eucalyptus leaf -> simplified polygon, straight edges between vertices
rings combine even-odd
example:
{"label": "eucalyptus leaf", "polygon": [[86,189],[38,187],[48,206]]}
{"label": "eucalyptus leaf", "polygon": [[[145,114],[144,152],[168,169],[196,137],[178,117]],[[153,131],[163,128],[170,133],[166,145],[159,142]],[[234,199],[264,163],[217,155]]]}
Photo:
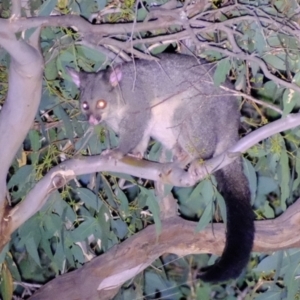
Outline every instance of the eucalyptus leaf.
{"label": "eucalyptus leaf", "polygon": [[265,35],[262,28],[256,28],[254,37],[255,47],[260,56],[263,55],[264,52],[267,46]]}
{"label": "eucalyptus leaf", "polygon": [[100,153],[102,150],[103,149],[102,144],[100,140],[98,135],[94,133],[94,134],[91,135],[88,140],[88,146],[90,151],[92,155],[100,154]]}
{"label": "eucalyptus leaf", "polygon": [[[162,153],[163,148],[161,144],[159,142],[155,142],[152,147],[151,147],[147,157],[152,161],[159,161]],[[172,155],[171,151],[169,151],[164,149],[164,153],[166,157],[166,161],[171,161]]]}
{"label": "eucalyptus leaf", "polygon": [[119,291],[122,295],[123,296],[118,297],[118,294],[114,299],[114,300],[137,299],[141,299],[143,298],[143,294],[139,290],[126,288]]}
{"label": "eucalyptus leaf", "polygon": [[61,217],[55,214],[47,214],[43,216],[43,231],[42,238],[45,239],[50,239],[58,233],[64,225],[64,223]]}
{"label": "eucalyptus leaf", "polygon": [[75,268],[76,266],[76,265],[73,254],[71,250],[71,247],[74,247],[69,245],[68,246],[62,245],[64,246],[63,249],[65,257],[65,258],[67,262],[71,268]]}
{"label": "eucalyptus leaf", "polygon": [[14,287],[12,275],[6,264],[3,264],[1,270],[1,279],[0,286],[2,298],[4,300],[9,300],[13,299],[13,293]]}
{"label": "eucalyptus leaf", "polygon": [[115,191],[117,198],[120,202],[120,209],[122,213],[124,218],[128,216],[130,214],[129,211],[129,205],[128,200],[124,192],[118,187],[117,186]]}
{"label": "eucalyptus leaf", "polygon": [[77,218],[75,213],[69,204],[61,199],[61,195],[57,192],[57,202],[56,200],[53,204],[53,211],[62,217],[64,215],[66,219],[73,223]]}
{"label": "eucalyptus leaf", "polygon": [[18,247],[21,247],[26,244],[28,240],[34,238],[35,240],[35,242],[34,242],[36,246],[38,245],[40,240],[41,240],[41,233],[39,225],[38,226],[39,219],[37,215],[35,215],[24,223],[18,230],[19,236]]}
{"label": "eucalyptus leaf", "polygon": [[111,230],[111,225],[110,227],[111,221],[111,215],[109,211],[105,205],[102,205],[99,211],[99,213],[97,217],[98,225],[96,236],[100,238],[98,239],[101,239],[101,244],[103,249],[106,250],[109,248],[109,239],[108,241],[109,235],[114,235],[115,237],[115,233]]}
{"label": "eucalyptus leaf", "polygon": [[[139,9],[138,10],[137,17],[137,21],[141,21],[145,20],[146,16],[148,15],[148,11],[143,7]],[[142,40],[141,41],[142,43]]]}
{"label": "eucalyptus leaf", "polygon": [[196,232],[198,232],[205,228],[210,222],[212,219],[212,202],[211,204],[207,204],[205,209],[203,213],[200,218],[200,219],[196,227]]}
{"label": "eucalyptus leaf", "polygon": [[250,64],[252,73],[254,77],[256,76],[259,70],[260,69],[258,64],[252,61],[250,61],[249,64]]}
{"label": "eucalyptus leaf", "polygon": [[37,249],[38,249],[38,245],[33,237],[30,237],[26,239],[25,244],[26,249],[28,253],[33,259],[37,265],[41,267],[41,264],[39,256]]}
{"label": "eucalyptus leaf", "polygon": [[32,150],[34,151],[38,151],[40,149],[41,145],[41,139],[39,134],[37,130],[30,130],[29,133],[29,137],[31,145]]}
{"label": "eucalyptus leaf", "polygon": [[18,169],[15,174],[11,177],[7,185],[8,190],[9,189],[15,186],[17,186],[21,189],[25,184],[33,180],[35,175],[34,169],[33,165],[25,165]]}
{"label": "eucalyptus leaf", "polygon": [[65,259],[65,255],[64,248],[62,244],[59,240],[57,240],[54,257],[53,262],[54,263],[55,263],[59,270],[63,270],[63,267]]}
{"label": "eucalyptus leaf", "polygon": [[289,114],[299,102],[299,93],[294,91],[293,89],[285,89],[283,96],[283,104],[284,110],[283,108],[284,115],[282,116],[285,116]]}
{"label": "eucalyptus leaf", "polygon": [[249,160],[245,159],[243,159],[243,169],[245,174],[248,179],[252,202],[253,203],[255,198],[258,187],[257,188],[257,184],[258,178],[257,180],[256,172]]}
{"label": "eucalyptus leaf", "polygon": [[46,254],[48,259],[50,259],[52,261],[54,258],[52,251],[51,244],[52,244],[48,238],[47,238],[43,235],[42,234],[42,238],[40,242],[40,247],[45,254]]}
{"label": "eucalyptus leaf", "polygon": [[0,253],[0,264],[2,264],[4,262],[5,258],[6,255],[9,249],[9,243],[7,243],[3,248],[1,252]]}
{"label": "eucalyptus leaf", "polygon": [[[205,179],[198,184],[197,185],[192,191],[186,201],[186,202],[190,202],[201,201],[204,205],[208,203],[212,199],[213,193],[212,186],[210,182],[206,182],[210,180]],[[187,188],[186,193],[190,192],[189,191]]]}
{"label": "eucalyptus leaf", "polygon": [[281,205],[282,209],[286,209],[286,201],[289,197],[290,193],[290,172],[288,156],[288,155],[284,145],[283,147],[284,147],[282,151],[281,152],[280,161],[278,167],[279,180],[281,191]]}
{"label": "eucalyptus leaf", "polygon": [[68,140],[69,139],[73,144],[74,140],[74,132],[72,124],[70,120],[70,118],[63,108],[59,105],[54,108],[54,112],[58,118],[62,120],[64,122],[64,126]]}
{"label": "eucalyptus leaf", "polygon": [[87,218],[83,221],[85,222],[80,223],[80,225],[72,231],[72,235],[73,239],[77,241],[81,241],[87,238],[94,233],[96,227],[98,227],[98,225],[94,218]]}
{"label": "eucalyptus leaf", "polygon": [[106,0],[96,0],[96,2],[98,6],[98,10],[100,11],[106,6],[107,2]]}
{"label": "eucalyptus leaf", "polygon": [[77,188],[77,193],[80,198],[85,204],[85,205],[94,209],[97,211],[99,210],[102,203],[99,199],[97,195],[96,195],[90,190],[86,188]]}
{"label": "eucalyptus leaf", "polygon": [[153,217],[157,234],[159,235],[161,233],[161,229],[160,210],[159,205],[155,196],[153,190],[149,190],[145,188],[140,186],[141,194],[145,196],[146,198],[146,203],[148,206],[153,215]]}
{"label": "eucalyptus leaf", "polygon": [[210,299],[211,290],[209,286],[204,284],[205,285],[199,285],[196,290],[196,296],[197,298],[195,299]]}
{"label": "eucalyptus leaf", "polygon": [[264,61],[268,64],[269,64],[274,68],[285,71],[286,70],[286,66],[285,61],[284,59],[280,58],[276,55],[270,54],[265,54],[263,57]]}
{"label": "eucalyptus leaf", "polygon": [[282,266],[280,270],[280,276],[282,276],[288,274],[291,270],[291,269],[295,271],[295,269],[294,268],[300,264],[300,249],[290,249],[283,251],[284,255],[283,254]]}
{"label": "eucalyptus leaf", "polygon": [[284,296],[285,292],[278,287],[274,286],[276,287],[272,289],[274,290],[270,290],[265,293],[263,293],[254,298],[256,299],[254,300],[279,300],[286,299]]}
{"label": "eucalyptus leaf", "polygon": [[130,175],[124,173],[110,172],[111,175],[115,177],[117,177],[123,179],[124,179],[129,182],[135,182],[135,179]]}
{"label": "eucalyptus leaf", "polygon": [[275,82],[271,81],[266,81],[268,82],[264,83],[263,87],[258,90],[258,95],[260,98],[268,100],[272,102],[273,103],[278,101],[282,102],[282,97],[284,90],[282,87],[278,86]]}
{"label": "eucalyptus leaf", "polygon": [[227,222],[227,210],[225,201],[222,195],[218,192],[217,191],[216,196],[217,202],[220,209],[221,215],[223,220],[226,225]]}
{"label": "eucalyptus leaf", "polygon": [[240,73],[239,72],[238,77],[235,83],[235,89],[240,91],[241,90],[245,90],[246,82],[245,74],[244,73]]}
{"label": "eucalyptus leaf", "polygon": [[[157,55],[161,53],[166,50],[167,47],[169,47],[169,44],[159,44],[161,45],[157,46],[156,47],[151,49],[151,54],[153,55]],[[141,18],[145,15],[139,14],[139,18]]]}
{"label": "eucalyptus leaf", "polygon": [[202,181],[201,180],[200,186],[201,184],[201,194],[206,204],[207,203],[211,203],[211,202],[213,199],[215,194],[215,190],[213,186],[212,181],[210,179],[206,179]]}
{"label": "eucalyptus leaf", "polygon": [[223,83],[224,83],[229,72],[231,67],[231,64],[229,58],[225,58],[227,59],[222,59],[222,60],[218,62],[217,67],[214,73],[213,79],[214,83],[215,86],[219,86]]}
{"label": "eucalyptus leaf", "polygon": [[57,0],[48,0],[44,1],[39,10],[38,16],[49,16],[54,9],[57,4]]}
{"label": "eucalyptus leaf", "polygon": [[300,182],[300,150],[297,150],[297,153],[295,159],[295,163],[296,167],[295,169],[297,174],[297,178],[294,180],[292,189],[294,192],[297,188],[298,189]]}
{"label": "eucalyptus leaf", "polygon": [[73,256],[75,261],[79,262],[80,264],[84,264],[86,260],[81,248],[78,245],[74,244],[70,249],[71,252]]}
{"label": "eucalyptus leaf", "polygon": [[56,62],[55,60],[51,60],[49,61],[48,61],[45,67],[44,73],[47,80],[51,81],[56,79],[58,75],[58,71]]}
{"label": "eucalyptus leaf", "polygon": [[251,157],[265,157],[269,152],[269,151],[265,149],[261,146],[258,146],[256,145],[254,146],[247,150],[247,151]]}
{"label": "eucalyptus leaf", "polygon": [[95,64],[95,68],[88,67],[86,64],[84,70],[90,72],[95,71],[93,72],[101,70],[100,69],[105,67],[104,63],[106,62],[106,56],[98,50],[84,46],[78,45],[77,44],[76,49],[77,53],[81,56],[83,56],[89,60],[93,61],[97,64]]}
{"label": "eucalyptus leaf", "polygon": [[[297,298],[299,295],[299,287],[300,289],[299,280],[298,280],[293,279],[296,277],[294,277],[290,280],[286,280],[287,300],[288,299],[297,299]],[[297,275],[294,271],[291,275]],[[298,267],[297,265],[297,269],[299,269]],[[290,270],[293,271],[291,270],[295,271],[293,269]]]}
{"label": "eucalyptus leaf", "polygon": [[266,195],[274,191],[278,188],[278,185],[274,179],[270,177],[260,176],[258,178],[258,184],[257,193],[260,194]]}
{"label": "eucalyptus leaf", "polygon": [[298,293],[299,289],[299,280],[294,280],[296,279],[298,274],[299,274],[299,263],[297,264],[289,264],[289,268],[287,268],[284,278],[284,281],[287,288],[288,295],[288,299],[295,299],[295,295]]}
{"label": "eucalyptus leaf", "polygon": [[267,219],[271,219],[275,218],[275,214],[274,210],[270,205],[270,203],[266,201],[263,209],[264,211],[264,215]]}
{"label": "eucalyptus leaf", "polygon": [[115,197],[110,184],[106,178],[106,177],[101,174],[101,176],[100,174],[102,180],[103,186],[104,189],[106,194],[108,203],[114,208],[117,208],[117,205],[115,201]]}
{"label": "eucalyptus leaf", "polygon": [[257,267],[253,269],[255,271],[268,273],[266,272],[272,272],[277,269],[276,268],[278,263],[279,256],[280,256],[279,252],[276,252],[271,255],[268,256],[261,260]]}
{"label": "eucalyptus leaf", "polygon": [[114,230],[115,230],[116,234],[117,235],[119,239],[123,240],[126,236],[128,233],[128,228],[125,222],[124,222],[120,219],[116,219],[118,220],[111,220],[111,225]]}
{"label": "eucalyptus leaf", "polygon": [[147,295],[151,295],[156,293],[158,290],[161,294],[164,290],[166,290],[168,286],[166,281],[161,278],[158,274],[152,271],[146,271],[144,277],[145,275],[145,292]]}

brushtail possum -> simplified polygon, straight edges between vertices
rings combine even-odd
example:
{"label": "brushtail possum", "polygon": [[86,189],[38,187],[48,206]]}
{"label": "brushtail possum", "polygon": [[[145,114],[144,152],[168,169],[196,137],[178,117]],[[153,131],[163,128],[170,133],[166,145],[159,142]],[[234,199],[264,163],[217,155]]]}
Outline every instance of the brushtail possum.
{"label": "brushtail possum", "polygon": [[[133,63],[126,63],[95,73],[68,71],[74,82],[79,88],[81,93],[81,109],[92,125],[104,121],[119,135],[119,142],[118,151],[125,155],[129,153],[142,154],[146,151],[150,138],[157,140],[166,148],[172,150],[176,159],[186,165],[200,159],[205,160],[222,153],[238,141],[239,115],[237,98],[225,94],[221,88],[214,86],[212,79],[211,65],[200,63],[193,57],[175,54],[162,54],[159,62],[141,60],[137,60]],[[220,190],[225,200],[227,211],[226,243],[222,256],[218,262],[199,275],[202,280],[209,282],[219,282],[238,277],[248,262],[252,248],[254,236],[254,220],[250,202],[250,194],[247,180],[243,172],[241,159],[236,159],[233,163],[215,172]],[[230,82],[226,82],[226,86],[231,86]]]}

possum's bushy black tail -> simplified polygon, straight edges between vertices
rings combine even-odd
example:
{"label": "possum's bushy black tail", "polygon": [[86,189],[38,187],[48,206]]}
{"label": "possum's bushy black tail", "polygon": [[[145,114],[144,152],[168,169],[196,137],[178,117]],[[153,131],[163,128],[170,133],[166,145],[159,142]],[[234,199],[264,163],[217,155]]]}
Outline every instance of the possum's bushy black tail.
{"label": "possum's bushy black tail", "polygon": [[247,179],[243,173],[240,159],[216,172],[216,177],[226,204],[227,212],[226,244],[222,255],[220,259],[215,265],[208,267],[207,271],[200,273],[197,277],[206,282],[220,282],[236,278],[239,276],[248,263],[253,244],[255,230],[254,225],[254,215],[251,207],[249,185]]}

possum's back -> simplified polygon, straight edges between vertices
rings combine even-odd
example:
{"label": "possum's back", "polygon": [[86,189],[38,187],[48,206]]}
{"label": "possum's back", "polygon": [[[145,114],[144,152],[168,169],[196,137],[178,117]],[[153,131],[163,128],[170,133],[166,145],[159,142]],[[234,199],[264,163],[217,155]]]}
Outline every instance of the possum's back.
{"label": "possum's back", "polygon": [[[142,84],[142,88],[147,91],[147,94],[152,97],[159,97],[180,92],[193,86],[200,90],[207,95],[219,95],[224,94],[220,88],[215,86],[213,80],[214,65],[210,64],[203,60],[198,60],[194,57],[186,55],[172,54],[160,54],[160,62],[141,60],[136,60],[135,64],[127,63],[125,68],[123,68],[123,78],[127,79],[130,86],[135,86],[140,87]],[[230,82],[226,82],[224,85],[231,86]]]}

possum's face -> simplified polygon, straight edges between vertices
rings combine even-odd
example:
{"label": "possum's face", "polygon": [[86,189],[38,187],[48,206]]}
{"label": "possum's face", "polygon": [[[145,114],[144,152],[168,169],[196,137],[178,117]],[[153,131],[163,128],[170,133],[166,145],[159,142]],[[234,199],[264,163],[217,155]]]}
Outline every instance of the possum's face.
{"label": "possum's face", "polygon": [[114,70],[109,69],[105,71],[101,71],[97,73],[87,73],[81,72],[79,73],[73,70],[68,70],[69,75],[72,77],[73,81],[79,88],[81,93],[80,98],[81,111],[84,114],[91,125],[96,125],[103,121],[109,119],[115,111],[116,101],[116,94],[114,90],[120,81],[121,79],[121,72],[118,67]]}
{"label": "possum's face", "polygon": [[96,125],[110,117],[110,114],[113,113],[112,107],[114,102],[115,97],[114,88],[110,84],[108,78],[107,80],[106,71],[101,71],[98,73],[80,73],[80,104],[82,113],[84,114],[91,125]]}
{"label": "possum's face", "polygon": [[95,101],[81,101],[81,110],[88,120],[91,125],[95,125],[99,124],[104,118],[102,117],[105,116],[105,110],[107,110],[107,106],[108,104],[106,100],[102,99],[99,99]]}

